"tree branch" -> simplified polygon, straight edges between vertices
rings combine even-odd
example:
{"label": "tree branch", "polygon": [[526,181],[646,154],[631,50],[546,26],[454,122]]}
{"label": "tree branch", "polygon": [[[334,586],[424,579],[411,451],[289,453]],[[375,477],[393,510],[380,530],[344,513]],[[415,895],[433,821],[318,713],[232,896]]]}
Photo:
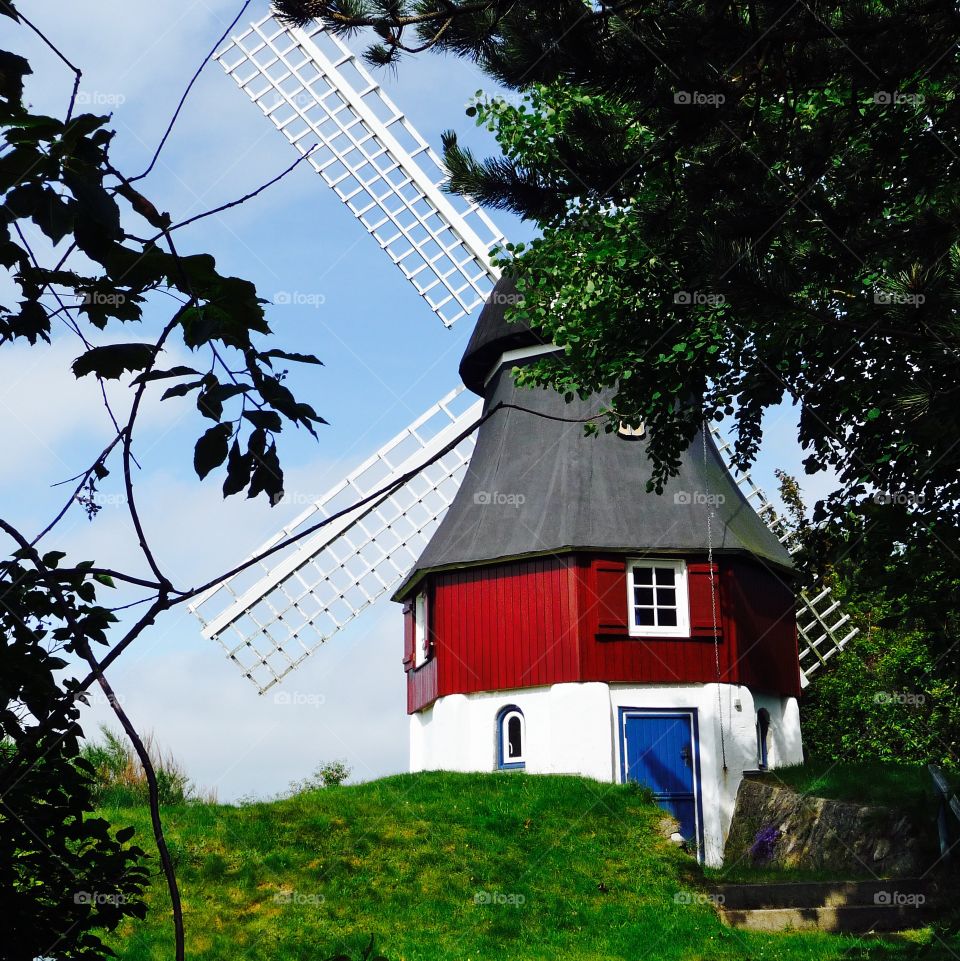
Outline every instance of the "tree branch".
{"label": "tree branch", "polygon": [[173,115],[149,164],[144,172],[132,178],[128,182],[132,183],[147,177],[153,170],[193,87],[204,69],[217,49],[241,18],[249,6],[252,0],[245,0],[240,10],[234,19],[219,38],[192,77],[180,99]]}

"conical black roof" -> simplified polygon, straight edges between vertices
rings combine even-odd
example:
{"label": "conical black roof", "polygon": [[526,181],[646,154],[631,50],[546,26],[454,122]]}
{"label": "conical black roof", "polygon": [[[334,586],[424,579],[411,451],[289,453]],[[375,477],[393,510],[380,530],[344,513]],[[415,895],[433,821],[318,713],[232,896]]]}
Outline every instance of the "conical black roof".
{"label": "conical black roof", "polygon": [[506,316],[507,310],[517,302],[518,295],[515,282],[510,277],[504,277],[499,280],[484,306],[460,364],[459,371],[463,383],[472,391],[480,396],[484,396],[484,381],[506,351],[546,344],[550,341],[539,334],[523,321],[507,323]]}
{"label": "conical black roof", "polygon": [[[601,395],[568,403],[552,390],[516,388],[510,363],[501,366],[489,382],[484,410],[492,413],[479,429],[476,447],[458,494],[415,567],[395,596],[404,597],[426,572],[575,550],[627,553],[705,553],[711,544],[715,553],[747,555],[786,570],[792,566],[788,553],[751,507],[728,472],[712,439],[698,436],[683,455],[680,473],[668,481],[662,496],[645,491],[651,468],[644,439],[627,439],[615,433],[585,436],[583,419],[596,415],[605,402]],[[715,510],[708,529],[711,504]]]}

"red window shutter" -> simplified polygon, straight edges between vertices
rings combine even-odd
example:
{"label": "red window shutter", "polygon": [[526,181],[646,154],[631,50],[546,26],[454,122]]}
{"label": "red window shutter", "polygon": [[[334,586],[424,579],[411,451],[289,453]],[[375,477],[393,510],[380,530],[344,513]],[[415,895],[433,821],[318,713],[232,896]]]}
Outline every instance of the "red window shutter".
{"label": "red window shutter", "polygon": [[722,637],[723,630],[720,610],[719,595],[721,587],[718,566],[713,564],[713,586],[711,586],[711,565],[704,563],[690,563],[687,568],[690,617],[691,637],[713,637],[715,633],[714,626],[714,617],[711,611],[711,603],[715,600],[715,612],[716,634]]}
{"label": "red window shutter", "polygon": [[403,606],[404,626],[404,653],[403,660],[404,670],[408,671],[412,669],[415,661],[415,639],[414,606],[413,601],[406,601]]}
{"label": "red window shutter", "polygon": [[597,634],[625,635],[629,633],[627,586],[625,562],[621,559],[597,561],[595,565],[595,599],[597,614]]}

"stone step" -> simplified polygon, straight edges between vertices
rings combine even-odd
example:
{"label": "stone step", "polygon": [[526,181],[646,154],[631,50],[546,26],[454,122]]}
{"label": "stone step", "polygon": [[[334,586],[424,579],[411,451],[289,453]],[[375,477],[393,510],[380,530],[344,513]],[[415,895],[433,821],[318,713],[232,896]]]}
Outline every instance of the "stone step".
{"label": "stone step", "polygon": [[904,907],[919,907],[935,901],[939,894],[939,884],[929,879],[912,878],[871,881],[791,882],[759,884],[716,884],[711,887],[717,904],[727,910],[784,909],[791,908],[806,909],[862,906],[867,907],[899,906]]}
{"label": "stone step", "polygon": [[725,922],[736,928],[758,931],[815,930],[863,935],[872,932],[892,932],[922,927],[934,920],[936,912],[927,907],[899,905],[883,906],[847,905],[827,907],[795,907],[742,910],[721,909],[721,915]]}

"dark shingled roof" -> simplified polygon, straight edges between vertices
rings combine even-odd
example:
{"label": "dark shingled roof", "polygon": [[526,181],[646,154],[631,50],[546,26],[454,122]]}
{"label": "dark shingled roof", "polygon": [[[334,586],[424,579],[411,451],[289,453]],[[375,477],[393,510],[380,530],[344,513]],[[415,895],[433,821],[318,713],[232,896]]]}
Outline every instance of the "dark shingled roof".
{"label": "dark shingled roof", "polygon": [[518,295],[515,283],[511,278],[505,277],[500,279],[484,306],[460,364],[459,371],[463,383],[472,391],[480,396],[484,396],[484,381],[501,357],[506,351],[549,343],[549,341],[534,331],[524,322],[508,323],[505,317],[508,308],[514,304]]}
{"label": "dark shingled roof", "polygon": [[583,423],[570,422],[597,414],[603,403],[601,395],[568,404],[554,391],[517,389],[509,365],[503,365],[489,383],[485,412],[509,403],[525,409],[499,408],[479,429],[476,448],[457,496],[414,569],[394,596],[403,598],[426,572],[570,550],[597,550],[627,553],[650,551],[681,554],[708,550],[708,497],[717,499],[711,534],[716,554],[746,554],[782,569],[792,568],[790,556],[744,498],[727,470],[711,438],[707,439],[705,461],[702,436],[698,436],[683,456],[679,475],[669,480],[662,496],[644,491],[651,468],[644,439],[626,439],[614,433],[585,437]]}

